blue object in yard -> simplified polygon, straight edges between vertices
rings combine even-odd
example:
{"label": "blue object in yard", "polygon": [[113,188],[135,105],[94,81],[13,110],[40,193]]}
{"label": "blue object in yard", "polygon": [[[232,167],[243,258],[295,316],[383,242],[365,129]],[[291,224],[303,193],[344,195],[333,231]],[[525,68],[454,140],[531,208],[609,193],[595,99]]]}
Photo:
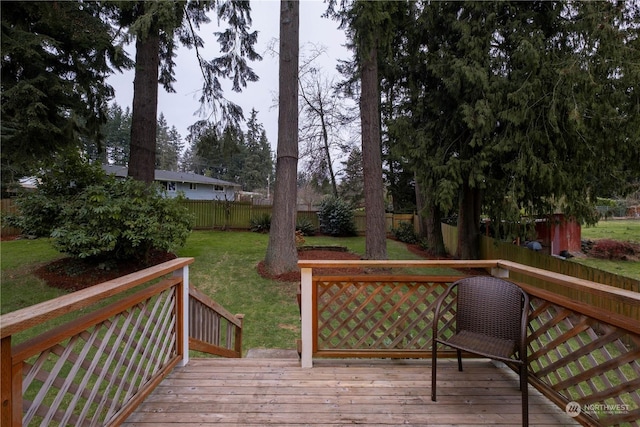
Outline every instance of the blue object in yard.
{"label": "blue object in yard", "polygon": [[537,241],[530,241],[525,244],[525,245],[527,248],[535,251],[540,251],[542,248],[541,244]]}

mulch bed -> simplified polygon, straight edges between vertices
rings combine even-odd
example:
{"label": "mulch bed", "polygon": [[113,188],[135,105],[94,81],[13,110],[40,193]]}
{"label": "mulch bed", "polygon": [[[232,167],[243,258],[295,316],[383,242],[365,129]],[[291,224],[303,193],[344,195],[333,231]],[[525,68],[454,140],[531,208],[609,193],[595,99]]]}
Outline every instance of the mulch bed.
{"label": "mulch bed", "polygon": [[175,254],[159,251],[153,251],[145,262],[134,259],[120,261],[116,264],[110,263],[100,263],[95,260],[77,259],[69,257],[59,259],[38,268],[33,274],[45,281],[49,286],[73,292],[144,269],[176,258]]}

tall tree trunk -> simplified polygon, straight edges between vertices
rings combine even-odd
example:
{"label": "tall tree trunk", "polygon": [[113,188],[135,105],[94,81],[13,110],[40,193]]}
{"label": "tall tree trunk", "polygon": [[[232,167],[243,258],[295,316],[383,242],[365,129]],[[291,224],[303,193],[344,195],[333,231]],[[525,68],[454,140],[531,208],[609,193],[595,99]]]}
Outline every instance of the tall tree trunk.
{"label": "tall tree trunk", "polygon": [[297,269],[297,253],[295,241],[295,228],[297,196],[298,128],[298,84],[299,40],[299,2],[282,0],[280,15],[279,104],[277,157],[272,219],[268,245],[264,264],[271,274],[280,274]]}
{"label": "tall tree trunk", "polygon": [[142,39],[139,35],[136,40],[136,61],[134,83],[134,92],[132,110],[130,154],[128,169],[128,175],[143,182],[150,183],[154,181],[155,167],[157,112],[158,94],[159,46],[159,36],[157,30],[151,30],[147,36]]}
{"label": "tall tree trunk", "polygon": [[421,234],[426,236],[428,249],[432,251],[435,256],[442,256],[446,254],[443,238],[441,222],[442,217],[440,208],[437,205],[433,197],[433,190],[430,183],[424,183],[415,175],[415,181],[416,203],[420,222]]}
{"label": "tall tree trunk", "polygon": [[471,188],[465,180],[461,187],[459,199],[459,210],[457,227],[458,231],[458,251],[457,255],[459,259],[479,259],[479,226],[481,206],[481,197],[480,190],[476,188]]}
{"label": "tall tree trunk", "polygon": [[361,74],[361,92],[360,105],[364,186],[366,222],[365,250],[367,259],[387,259],[386,240],[386,226],[383,187],[382,170],[379,103],[379,92],[377,53],[376,42],[372,42],[372,47],[368,48],[362,59]]}

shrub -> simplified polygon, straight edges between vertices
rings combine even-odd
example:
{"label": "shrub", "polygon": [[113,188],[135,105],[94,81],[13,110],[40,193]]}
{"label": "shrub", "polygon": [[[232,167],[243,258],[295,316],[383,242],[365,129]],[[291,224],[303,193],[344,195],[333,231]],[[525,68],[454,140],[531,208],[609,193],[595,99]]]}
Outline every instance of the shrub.
{"label": "shrub", "polygon": [[89,164],[77,156],[61,158],[37,176],[39,183],[36,191],[23,193],[17,200],[19,213],[12,223],[28,234],[53,237],[52,243],[57,250],[77,258],[98,257],[102,259],[145,258],[151,250],[173,251],[185,243],[191,229],[192,217],[184,206],[180,206],[180,199],[170,199],[156,186],[149,187],[144,183],[130,179],[122,180],[107,175],[98,164]]}
{"label": "shrub", "polygon": [[264,213],[256,217],[251,218],[250,223],[250,230],[254,232],[264,233],[268,233],[270,229],[271,221],[271,215],[267,213]]}
{"label": "shrub", "polygon": [[395,238],[402,242],[410,244],[414,244],[419,243],[420,239],[418,235],[415,233],[413,224],[406,222],[401,222],[398,227],[392,230],[392,232]]}
{"label": "shrub", "polygon": [[340,198],[328,197],[322,201],[318,214],[321,232],[333,236],[352,236],[356,235],[356,230],[353,210],[349,203]]}
{"label": "shrub", "polygon": [[192,218],[185,207],[180,204],[182,197],[170,198],[156,185],[148,187],[145,183],[131,179],[123,180],[108,176],[103,184],[90,186],[67,203],[62,210],[58,224],[51,234],[54,245],[58,250],[78,258],[97,257],[109,259],[138,258],[146,258],[152,249],[172,252],[184,245],[191,230]]}
{"label": "shrub", "polygon": [[8,224],[21,229],[23,234],[34,235],[40,237],[48,237],[59,222],[62,211],[65,205],[89,186],[94,185],[100,185],[106,181],[107,175],[98,164],[90,164],[76,156],[61,158],[53,162],[51,166],[42,170],[36,177],[38,184],[36,192],[24,190],[16,200],[19,215],[10,215],[7,219]]}
{"label": "shrub", "polygon": [[305,217],[298,219],[297,223],[296,224],[296,231],[298,231],[304,236],[311,236],[315,234],[316,230],[312,222],[309,218],[303,218]]}

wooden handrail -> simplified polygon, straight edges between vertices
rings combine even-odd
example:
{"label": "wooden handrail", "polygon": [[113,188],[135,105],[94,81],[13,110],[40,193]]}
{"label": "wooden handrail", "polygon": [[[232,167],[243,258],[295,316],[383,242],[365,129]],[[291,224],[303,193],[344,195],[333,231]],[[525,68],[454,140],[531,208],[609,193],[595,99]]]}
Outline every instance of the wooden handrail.
{"label": "wooden handrail", "polygon": [[301,268],[347,268],[358,267],[401,268],[421,267],[436,268],[488,268],[497,267],[499,260],[300,260],[297,265]]}
{"label": "wooden handrail", "polygon": [[[118,425],[129,415],[175,366],[187,364],[190,342],[203,346],[200,350],[227,357],[241,357],[242,315],[233,315],[196,289],[188,286],[190,265],[194,258],[178,258],[92,287],[1,316],[2,335],[0,349],[2,375],[1,382],[0,425],[19,426],[23,424],[57,422],[65,425],[79,423]],[[73,319],[17,345],[12,345],[12,335],[68,313],[78,314]],[[199,321],[207,332],[216,328],[215,340],[209,340],[205,332],[203,342],[191,338],[189,324],[192,304],[198,304],[213,322]],[[108,305],[97,309],[96,303],[110,297],[117,297]],[[89,308],[87,315],[79,312],[83,308]],[[138,287],[135,293],[123,293]],[[198,319],[190,319],[197,325]]]}
{"label": "wooden handrail", "polygon": [[217,303],[207,295],[203,293],[198,289],[192,286],[190,286],[189,290],[191,299],[192,297],[199,301],[211,308],[230,322],[239,327],[241,327],[242,323],[240,319],[235,315],[232,314],[227,310],[219,304]]}
{"label": "wooden handrail", "polygon": [[[2,334],[2,349],[1,424],[9,426],[19,426],[23,424],[117,424],[132,411],[173,368],[188,359],[186,318],[187,314],[183,307],[188,295],[188,266],[194,258],[179,258],[76,292],[1,316]],[[38,336],[13,346],[12,336],[35,325],[55,319],[64,314],[73,314],[72,320],[47,330]],[[111,303],[100,308],[95,304],[110,297],[114,297]],[[89,309],[85,315],[80,310],[85,308]],[[135,293],[124,293],[137,288]]]}
{"label": "wooden handrail", "polygon": [[497,261],[498,267],[514,272],[525,274],[525,275],[561,285],[576,290],[585,291],[598,296],[606,296],[622,302],[636,306],[640,306],[640,293],[594,282],[558,273],[551,272],[538,268],[528,266],[510,261],[501,260]]}
{"label": "wooden handrail", "polygon": [[0,316],[1,325],[0,338],[8,337],[37,325],[56,318],[66,313],[87,307],[99,301],[170,273],[193,263],[194,258],[179,258],[142,270],[78,291],[22,309]]}

